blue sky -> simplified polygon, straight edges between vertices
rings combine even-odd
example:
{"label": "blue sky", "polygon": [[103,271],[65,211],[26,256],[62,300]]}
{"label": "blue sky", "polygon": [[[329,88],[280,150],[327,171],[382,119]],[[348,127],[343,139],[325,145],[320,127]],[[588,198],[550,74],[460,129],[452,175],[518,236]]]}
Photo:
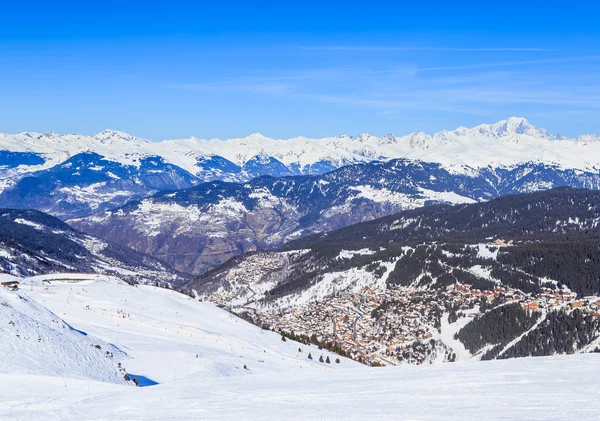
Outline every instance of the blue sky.
{"label": "blue sky", "polygon": [[421,129],[428,132],[495,121],[514,115],[527,117],[534,125],[567,135],[600,132],[600,7],[593,2],[469,2],[300,2],[176,2],[109,1],[0,2],[0,132],[45,131],[94,134],[108,127],[156,140],[189,136],[226,138],[260,132],[270,137],[325,136],[343,133],[404,134]]}

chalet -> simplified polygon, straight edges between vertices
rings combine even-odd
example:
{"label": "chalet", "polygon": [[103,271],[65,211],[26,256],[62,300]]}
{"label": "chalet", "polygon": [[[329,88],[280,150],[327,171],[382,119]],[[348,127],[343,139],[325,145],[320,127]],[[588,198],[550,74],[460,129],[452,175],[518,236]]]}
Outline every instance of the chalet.
{"label": "chalet", "polygon": [[572,309],[577,308],[579,308],[583,306],[583,302],[579,300],[571,303],[570,306]]}
{"label": "chalet", "polygon": [[5,282],[1,282],[0,285],[1,285],[6,288],[12,290],[17,290],[19,286],[19,282],[17,281],[3,281]]}
{"label": "chalet", "polygon": [[522,309],[527,311],[531,311],[539,309],[540,306],[539,303],[534,301],[534,302],[527,303],[522,306]]}

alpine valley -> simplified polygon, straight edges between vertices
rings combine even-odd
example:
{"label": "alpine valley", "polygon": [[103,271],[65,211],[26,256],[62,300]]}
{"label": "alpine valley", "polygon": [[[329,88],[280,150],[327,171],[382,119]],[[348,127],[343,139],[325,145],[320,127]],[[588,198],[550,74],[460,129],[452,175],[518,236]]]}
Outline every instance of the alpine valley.
{"label": "alpine valley", "polygon": [[[121,278],[133,283],[168,285],[227,308],[259,325],[305,343],[309,342],[369,364],[389,364],[498,358],[594,350],[599,343],[598,297],[600,293],[598,228],[600,213],[600,139],[591,135],[570,139],[554,136],[517,117],[496,123],[427,135],[420,133],[398,138],[370,136],[275,140],[258,135],[224,141],[191,139],[152,142],[119,132],[106,131],[94,136],[39,134],[1,135],[3,191],[0,196],[2,226],[0,264],[7,276],[26,277],[57,273],[90,273]],[[561,339],[549,333],[564,325]]]}
{"label": "alpine valley", "polygon": [[[311,139],[272,140],[259,135],[225,141],[188,139],[152,142],[110,130],[95,136],[40,134],[1,135],[0,255],[0,380],[14,386],[0,391],[0,413],[18,419],[164,419],[176,415],[182,419],[263,419],[275,402],[282,419],[321,419],[326,411],[338,419],[356,419],[402,413],[418,419],[425,404],[435,420],[467,396],[477,394],[492,403],[502,393],[504,419],[539,419],[539,408],[555,396],[559,404],[550,418],[569,419],[574,401],[594,389],[600,345],[600,139],[591,135],[568,140],[534,128],[523,119],[512,118],[495,124],[428,135]],[[498,407],[470,405],[459,414],[469,419],[497,417]],[[596,419],[597,408],[591,407],[586,419]]]}
{"label": "alpine valley", "polygon": [[293,241],[280,250],[251,253],[236,259],[188,283],[202,298],[224,306],[258,324],[301,342],[314,344],[372,365],[388,365],[497,359],[600,351],[600,192],[560,188],[531,194],[511,195],[481,203],[456,205],[437,205],[408,211],[323,234],[317,234]]}

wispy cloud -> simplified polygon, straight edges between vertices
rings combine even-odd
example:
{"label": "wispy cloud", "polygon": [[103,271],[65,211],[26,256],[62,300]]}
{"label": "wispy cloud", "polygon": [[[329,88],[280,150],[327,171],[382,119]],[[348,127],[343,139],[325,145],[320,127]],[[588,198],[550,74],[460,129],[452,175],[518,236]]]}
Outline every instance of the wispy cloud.
{"label": "wispy cloud", "polygon": [[[418,63],[399,60],[368,61],[337,59],[338,67],[297,69],[280,67],[277,73],[258,76],[234,78],[207,83],[176,84],[171,86],[192,91],[207,91],[250,92],[259,95],[276,95],[287,99],[326,104],[397,116],[405,115],[464,114],[486,117],[524,113],[563,111],[576,113],[600,111],[600,91],[596,82],[600,73],[600,55],[556,56],[537,58],[531,54],[526,60],[484,61],[468,60],[462,55],[459,61],[448,57],[433,59],[431,54],[411,59],[440,65],[422,65]],[[311,49],[413,49],[451,51],[550,51],[542,49],[459,48],[415,47],[304,47]]]}
{"label": "wispy cloud", "polygon": [[456,52],[538,52],[557,51],[552,49],[536,47],[432,47],[410,46],[347,46],[341,45],[339,46],[303,46],[298,48],[306,50],[344,51],[401,51],[423,51]]}
{"label": "wispy cloud", "polygon": [[510,67],[532,65],[556,64],[563,63],[594,61],[600,61],[600,56],[595,55],[593,56],[567,57],[532,60],[509,61],[499,62],[486,62],[466,64],[442,66],[423,67],[416,69],[421,72],[432,71],[466,70],[472,70],[490,68]]}
{"label": "wispy cloud", "polygon": [[235,81],[208,83],[190,83],[170,84],[166,85],[167,87],[195,92],[210,91],[221,91],[238,92],[243,91],[261,94],[280,94],[290,92],[293,90],[294,86],[290,84],[279,82],[275,80],[254,81],[254,82],[239,80],[241,81]]}

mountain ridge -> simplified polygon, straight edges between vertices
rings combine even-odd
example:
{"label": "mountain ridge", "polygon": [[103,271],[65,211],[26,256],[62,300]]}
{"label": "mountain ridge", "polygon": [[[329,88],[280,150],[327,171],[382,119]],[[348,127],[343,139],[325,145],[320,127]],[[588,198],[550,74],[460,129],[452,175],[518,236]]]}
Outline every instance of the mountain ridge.
{"label": "mountain ridge", "polygon": [[373,219],[405,210],[437,203],[465,203],[489,200],[507,194],[528,192],[562,186],[600,189],[600,175],[581,171],[563,171],[553,167],[529,163],[510,170],[498,170],[486,169],[466,175],[449,171],[440,165],[405,159],[396,159],[387,161],[347,166],[319,176],[261,177],[242,184],[214,180],[184,190],[161,192],[151,197],[131,202],[120,208],[77,219],[70,219],[69,223],[81,230],[111,240],[166,261],[178,269],[190,273],[201,273],[237,254],[257,249],[268,249],[305,235],[337,229],[347,225]]}
{"label": "mountain ridge", "polygon": [[[536,155],[528,158],[542,162],[562,164],[567,167],[588,168],[599,165],[600,161],[577,160],[572,156],[563,156],[569,152],[569,147],[582,148],[600,136],[592,134],[582,134],[575,138],[553,136],[546,129],[538,129],[522,117],[512,117],[492,124],[483,124],[470,128],[460,127],[453,130],[444,130],[431,134],[415,132],[402,136],[386,135],[379,137],[367,133],[356,136],[341,135],[321,138],[296,137],[288,139],[275,139],[256,133],[241,138],[221,139],[201,139],[194,137],[183,139],[170,139],[154,142],[115,130],[105,130],[93,136],[66,134],[25,132],[18,134],[0,134],[0,149],[15,152],[35,152],[48,154],[54,163],[60,161],[61,154],[89,151],[96,152],[106,157],[123,163],[136,164],[141,156],[157,155],[195,175],[201,175],[194,158],[219,156],[242,168],[251,159],[265,154],[280,161],[297,175],[309,173],[311,165],[326,160],[336,167],[358,162],[405,157],[410,157],[427,161],[427,156],[423,154],[422,149],[441,148],[452,146],[451,152],[465,143],[485,145],[485,139],[497,141],[501,140],[519,150],[513,143],[527,143],[527,147],[535,149]],[[520,157],[512,155],[503,157],[498,162],[482,159],[480,155],[472,162],[472,166],[501,165],[511,165],[520,161]],[[439,152],[438,156],[432,156],[429,162],[439,162],[445,165],[464,164],[443,158],[443,154]],[[540,151],[540,147],[551,152],[546,158]]]}
{"label": "mountain ridge", "polygon": [[[355,137],[345,135],[316,139],[297,137],[286,140],[271,139],[259,133],[226,140],[193,138],[153,142],[115,130],[105,130],[93,136],[28,133],[13,135],[0,134],[0,201],[5,201],[5,206],[35,208],[65,219],[82,217],[122,205],[131,200],[142,199],[161,191],[180,189],[215,180],[243,183],[264,175],[279,177],[299,175],[321,175],[347,166],[403,159],[422,162],[426,165],[435,164],[453,174],[470,176],[517,171],[527,162],[554,168],[557,172],[580,171],[597,174],[600,168],[600,136],[585,135],[572,139],[551,135],[545,130],[536,128],[522,117],[512,117],[495,123],[428,134],[419,131],[399,138],[390,134],[380,137],[366,133]],[[103,165],[92,165],[90,155],[96,155]],[[64,168],[73,165],[72,174],[67,176]],[[44,187],[31,190],[35,184]],[[81,165],[70,164],[74,160]]]}
{"label": "mountain ridge", "polygon": [[0,274],[6,273],[13,276],[24,277],[66,272],[75,273],[93,273],[105,275],[115,275],[130,282],[153,283],[177,283],[187,278],[186,275],[176,272],[163,262],[112,242],[107,241],[77,231],[64,222],[52,216],[36,210],[25,210],[0,208]]}

